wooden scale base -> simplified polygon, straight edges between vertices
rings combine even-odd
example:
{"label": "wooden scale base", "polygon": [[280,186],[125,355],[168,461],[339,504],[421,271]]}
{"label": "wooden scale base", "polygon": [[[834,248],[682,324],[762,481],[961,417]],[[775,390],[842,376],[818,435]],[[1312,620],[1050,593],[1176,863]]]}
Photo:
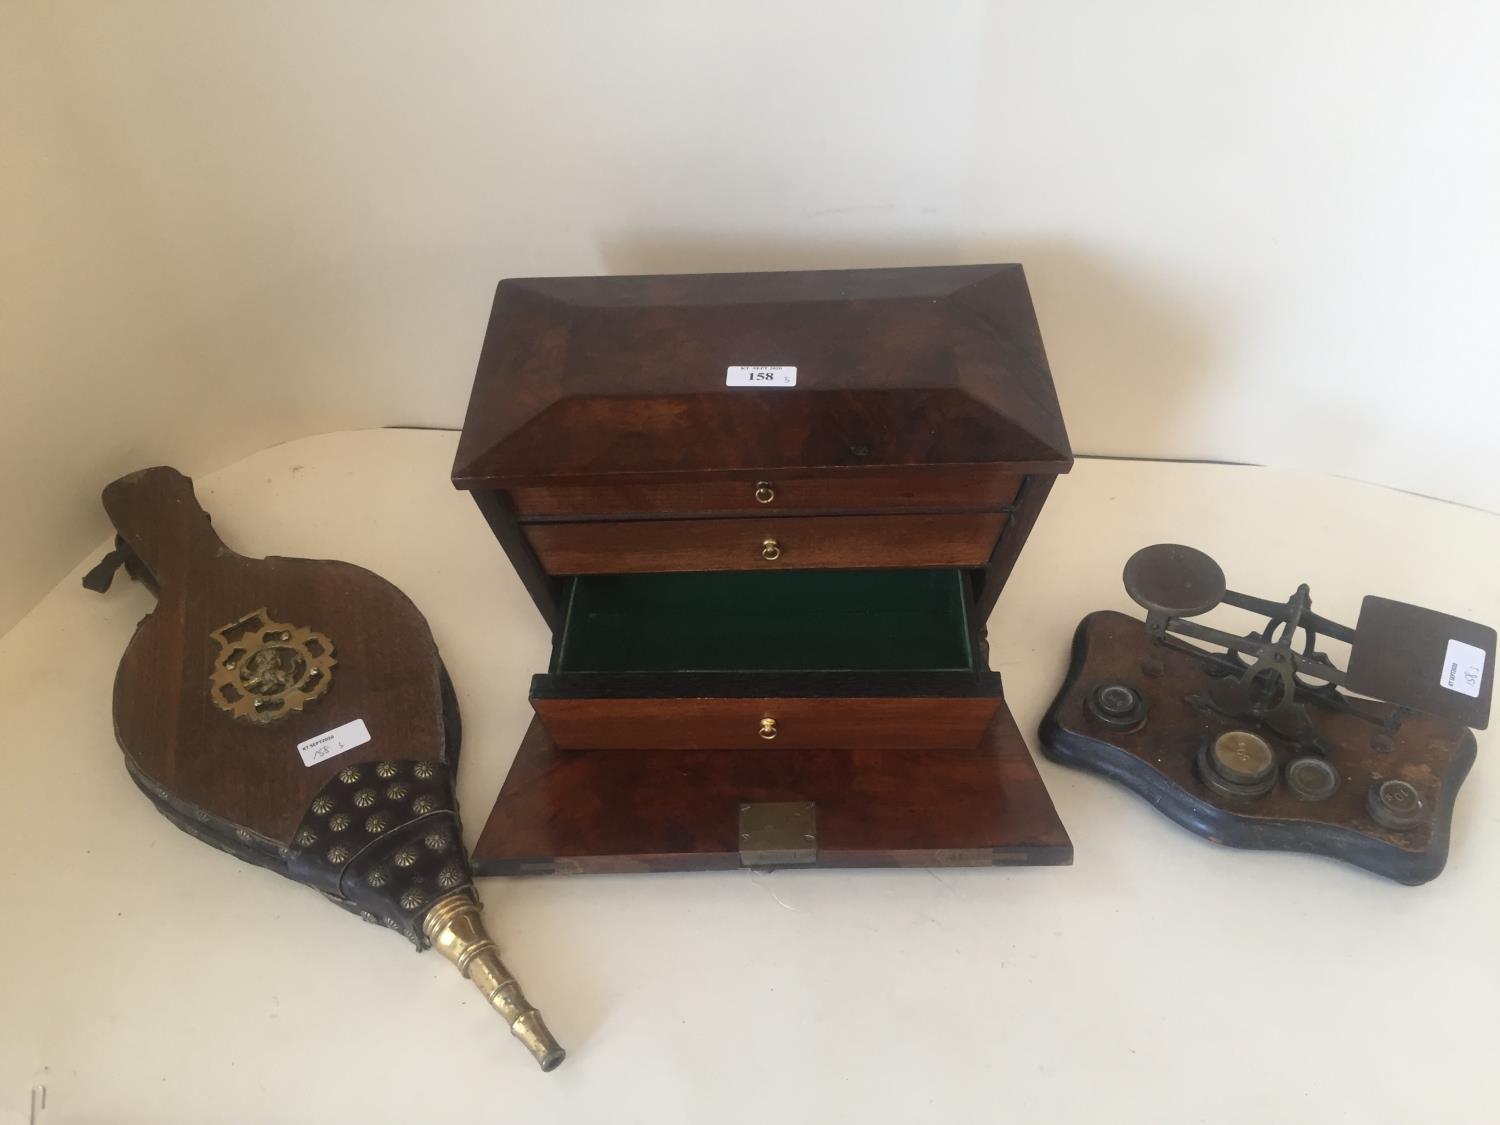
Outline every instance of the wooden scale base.
{"label": "wooden scale base", "polygon": [[[1495,677],[1496,631],[1488,626],[1392,599],[1366,596],[1353,629],[1317,614],[1305,583],[1283,604],[1230,590],[1220,565],[1195,547],[1168,543],[1144,547],[1128,559],[1122,576],[1127,595],[1148,612],[1145,622],[1110,610],[1089,614],[1076,630],[1068,676],[1040,729],[1048,757],[1118,780],[1191,832],[1234,847],[1296,851],[1331,856],[1409,885],[1437,877],[1445,865],[1455,798],[1476,756],[1474,729],[1487,725]],[[1265,622],[1249,634],[1219,629],[1195,619],[1221,606],[1247,611]],[[1320,637],[1350,646],[1345,669],[1319,650]]]}

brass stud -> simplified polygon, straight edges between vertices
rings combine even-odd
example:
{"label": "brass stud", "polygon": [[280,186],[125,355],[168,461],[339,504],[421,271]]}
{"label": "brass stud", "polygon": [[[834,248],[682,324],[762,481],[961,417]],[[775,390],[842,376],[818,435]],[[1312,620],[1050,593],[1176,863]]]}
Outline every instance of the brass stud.
{"label": "brass stud", "polygon": [[436,802],[434,798],[428,795],[424,795],[417,798],[412,805],[413,812],[419,815],[424,815],[435,810],[436,806]]}
{"label": "brass stud", "polygon": [[434,831],[425,836],[424,843],[431,850],[437,852],[447,851],[452,841],[446,832]]}
{"label": "brass stud", "polygon": [[372,912],[365,910],[360,912],[361,918],[365,921],[372,924],[381,924],[380,919]]}
{"label": "brass stud", "polygon": [[329,828],[335,832],[342,832],[348,829],[352,822],[351,818],[348,814],[340,813],[330,818],[329,823]]}
{"label": "brass stud", "polygon": [[382,868],[377,867],[370,870],[365,877],[366,884],[372,888],[381,888],[385,886],[388,881],[388,873]]}
{"label": "brass stud", "polygon": [[407,846],[398,851],[393,857],[393,861],[398,867],[407,868],[413,866],[419,858],[417,850],[413,847]]}
{"label": "brass stud", "polygon": [[362,808],[368,808],[374,805],[378,796],[375,790],[371,788],[366,788],[359,791],[355,794],[353,799],[356,806]]}
{"label": "brass stud", "polygon": [[364,827],[369,834],[377,835],[383,832],[389,827],[390,821],[389,815],[383,812],[378,812],[371,815],[365,822]]}
{"label": "brass stud", "polygon": [[461,869],[455,865],[450,865],[443,868],[437,876],[438,885],[445,890],[450,890],[464,883],[464,875]]}
{"label": "brass stud", "polygon": [[398,768],[394,763],[388,762],[382,762],[376,766],[376,773],[377,777],[387,780],[396,776],[398,772]]}
{"label": "brass stud", "polygon": [[360,780],[361,776],[360,770],[356,767],[351,766],[344,769],[337,775],[339,780],[346,784],[355,784]]}
{"label": "brass stud", "polygon": [[327,858],[330,863],[337,864],[342,864],[348,862],[352,855],[351,850],[347,847],[341,845],[337,845],[330,849],[327,854]]}
{"label": "brass stud", "polygon": [[387,787],[385,794],[388,799],[395,801],[401,800],[408,796],[410,792],[410,786],[404,783],[399,782],[395,782]]}
{"label": "brass stud", "polygon": [[435,770],[434,766],[430,763],[426,762],[416,763],[413,769],[413,773],[416,778],[423,780],[429,779],[434,776]]}
{"label": "brass stud", "polygon": [[295,843],[302,848],[308,848],[314,845],[318,839],[317,834],[309,830],[304,829],[295,837]]}
{"label": "brass stud", "polygon": [[334,808],[334,804],[332,800],[324,795],[315,799],[311,806],[312,812],[319,815],[325,815],[331,812]]}
{"label": "brass stud", "polygon": [[426,897],[418,890],[409,890],[401,896],[399,902],[402,909],[408,911],[415,911],[425,903]]}

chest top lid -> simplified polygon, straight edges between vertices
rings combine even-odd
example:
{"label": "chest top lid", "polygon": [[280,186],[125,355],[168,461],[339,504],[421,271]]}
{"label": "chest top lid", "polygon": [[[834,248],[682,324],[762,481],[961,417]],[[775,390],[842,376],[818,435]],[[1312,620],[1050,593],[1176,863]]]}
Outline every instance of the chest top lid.
{"label": "chest top lid", "polygon": [[[967,266],[734,274],[512,279],[499,283],[453,472],[459,488],[486,488],[528,481],[590,481],[630,475],[1004,463],[1018,472],[1064,473],[1072,457],[1022,268],[1018,265]],[[760,385],[729,370],[747,367],[795,368],[795,385]]]}

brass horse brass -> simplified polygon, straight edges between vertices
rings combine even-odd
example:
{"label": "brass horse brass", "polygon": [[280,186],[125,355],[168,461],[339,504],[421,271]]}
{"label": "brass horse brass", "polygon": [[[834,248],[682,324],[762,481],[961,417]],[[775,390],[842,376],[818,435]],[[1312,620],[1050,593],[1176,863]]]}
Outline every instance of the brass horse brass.
{"label": "brass horse brass", "polygon": [[331,669],[336,663],[330,638],[309,628],[276,622],[263,607],[212,633],[220,648],[211,677],[211,695],[215,704],[236,718],[264,724],[281,719],[322,695],[331,684]]}

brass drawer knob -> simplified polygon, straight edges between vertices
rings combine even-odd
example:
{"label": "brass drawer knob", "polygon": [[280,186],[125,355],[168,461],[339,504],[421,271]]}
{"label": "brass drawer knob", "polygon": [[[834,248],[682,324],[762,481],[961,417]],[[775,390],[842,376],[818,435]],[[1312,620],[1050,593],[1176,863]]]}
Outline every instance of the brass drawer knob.
{"label": "brass drawer knob", "polygon": [[775,498],[775,490],[772,482],[764,481],[759,481],[755,487],[754,497],[757,502],[763,504],[770,504]]}
{"label": "brass drawer knob", "polygon": [[762,558],[768,561],[775,561],[781,556],[781,549],[775,538],[768,538],[763,541],[761,554]]}
{"label": "brass drawer knob", "polygon": [[768,740],[772,740],[776,738],[778,733],[777,724],[774,718],[767,717],[762,719],[760,725],[759,734],[762,739]]}

